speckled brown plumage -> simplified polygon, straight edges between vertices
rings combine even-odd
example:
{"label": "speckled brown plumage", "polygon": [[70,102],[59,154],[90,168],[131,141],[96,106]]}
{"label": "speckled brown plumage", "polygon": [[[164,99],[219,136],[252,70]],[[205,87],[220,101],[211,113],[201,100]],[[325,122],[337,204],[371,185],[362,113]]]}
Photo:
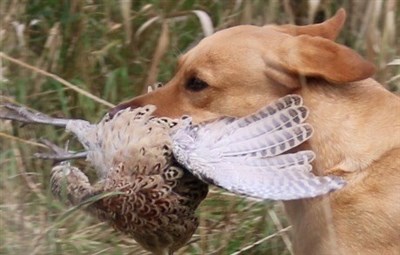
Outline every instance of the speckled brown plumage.
{"label": "speckled brown plumage", "polygon": [[[208,186],[177,164],[172,155],[169,130],[179,124],[172,120],[151,118],[149,113],[139,110],[125,112],[123,116],[115,117],[111,120],[106,117],[93,129],[83,133],[92,144],[88,146],[89,152],[88,159],[95,167],[99,177],[99,181],[92,185],[83,172],[67,163],[60,164],[52,169],[51,182],[51,188],[53,193],[62,200],[63,198],[75,205],[79,204],[97,195],[105,194],[104,198],[99,199],[87,206],[87,210],[101,220],[107,222],[116,229],[132,237],[146,249],[156,254],[171,254],[185,244],[192,236],[198,225],[198,220],[195,215],[195,211],[201,201],[207,196]],[[72,128],[83,128],[75,125]],[[63,185],[66,189],[63,193]]]}
{"label": "speckled brown plumage", "polygon": [[345,183],[341,178],[330,176],[316,176],[311,173],[312,168],[310,163],[316,155],[311,151],[301,151],[294,153],[285,153],[312,137],[312,127],[304,122],[308,114],[307,108],[302,105],[302,98],[295,95],[288,95],[250,115],[240,118],[222,117],[216,120],[193,125],[190,118],[172,119],[151,117],[156,108],[149,105],[141,108],[120,110],[113,118],[106,116],[96,125],[83,120],[53,118],[10,105],[6,106],[5,118],[31,123],[41,123],[61,126],[74,133],[87,152],[85,155],[97,174],[99,180],[92,185],[84,173],[66,162],[53,168],[51,176],[51,189],[56,196],[75,205],[81,205],[101,220],[109,222],[116,229],[133,237],[144,247],[156,254],[171,254],[185,244],[193,234],[199,224],[194,212],[208,192],[206,183],[215,185],[234,193],[259,199],[289,200],[319,196],[343,187]]}

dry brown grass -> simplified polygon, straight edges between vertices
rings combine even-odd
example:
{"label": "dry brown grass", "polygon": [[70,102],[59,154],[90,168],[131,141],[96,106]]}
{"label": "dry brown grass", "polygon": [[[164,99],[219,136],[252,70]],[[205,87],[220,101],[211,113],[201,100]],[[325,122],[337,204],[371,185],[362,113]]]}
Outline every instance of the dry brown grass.
{"label": "dry brown grass", "polygon": [[[76,0],[66,1],[49,0],[37,1],[5,0],[0,2],[0,101],[15,101],[54,116],[79,117],[94,121],[99,119],[110,106],[144,91],[147,85],[158,80],[167,81],[172,75],[178,55],[212,31],[239,24],[254,24],[295,22],[304,24],[330,17],[341,5],[347,9],[349,18],[339,40],[360,52],[378,66],[376,78],[388,88],[394,91],[400,91],[400,48],[400,1],[393,0],[371,1],[343,0],[300,1],[286,0],[223,1],[209,0],[168,0],[138,1],[127,0],[115,1]],[[20,127],[7,121],[0,121],[0,254],[146,254],[131,240],[116,233],[107,226],[76,210],[69,211],[49,195],[48,180],[51,163],[32,158],[33,153],[44,149],[37,142],[39,137],[45,137],[61,145],[71,138],[60,130],[49,127]],[[213,188],[208,198],[200,207],[201,225],[191,243],[178,254],[290,254],[289,228],[280,203],[251,201],[228,194]],[[84,168],[84,162],[74,162]]]}

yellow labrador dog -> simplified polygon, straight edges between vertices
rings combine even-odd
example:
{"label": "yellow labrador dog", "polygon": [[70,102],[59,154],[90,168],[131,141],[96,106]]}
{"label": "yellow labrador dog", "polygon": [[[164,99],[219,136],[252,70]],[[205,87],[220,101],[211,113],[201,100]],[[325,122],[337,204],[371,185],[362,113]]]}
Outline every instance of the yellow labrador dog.
{"label": "yellow labrador dog", "polygon": [[369,78],[374,72],[374,67],[354,51],[334,41],[341,29],[347,15],[342,8],[330,19],[320,24],[304,26],[285,25],[281,26],[267,25],[262,27],[246,25],[234,27],[220,31],[204,39],[195,47],[180,57],[176,74],[164,87],[120,105],[116,109],[152,104],[158,107],[157,114],[161,116],[176,117],[186,114],[193,116],[195,121],[202,121],[223,115],[238,116],[246,115],[287,94],[295,93],[302,96],[311,113],[308,122],[312,124],[315,130],[313,138],[302,148],[312,149],[317,155],[313,170],[320,175],[334,174],[344,177],[349,184],[343,189],[323,197],[286,202],[285,207],[293,227],[293,241],[295,254],[312,255],[343,254],[355,255],[400,254],[400,98],[387,91],[373,79]]}

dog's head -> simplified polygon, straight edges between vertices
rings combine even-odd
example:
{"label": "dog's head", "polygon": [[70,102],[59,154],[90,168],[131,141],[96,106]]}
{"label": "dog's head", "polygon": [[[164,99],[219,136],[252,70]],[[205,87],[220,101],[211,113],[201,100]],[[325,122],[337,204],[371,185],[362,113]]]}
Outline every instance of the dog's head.
{"label": "dog's head", "polygon": [[354,51],[333,41],[341,30],[346,15],[344,9],[340,9],[335,16],[323,23],[305,26],[285,25],[281,26],[269,25],[261,27],[246,25],[234,27],[220,31],[204,39],[195,47],[179,58],[177,70],[175,76],[163,87],[145,95],[137,97],[116,107],[114,111],[126,107],[135,107],[152,104],[157,106],[156,115],[171,117],[178,117],[184,114],[191,115],[195,121],[199,121],[224,115],[235,116],[244,116],[277,98],[289,93],[295,93],[301,86],[302,77],[316,77],[337,84],[342,84],[367,78],[373,74],[374,70],[373,65],[366,61]]}

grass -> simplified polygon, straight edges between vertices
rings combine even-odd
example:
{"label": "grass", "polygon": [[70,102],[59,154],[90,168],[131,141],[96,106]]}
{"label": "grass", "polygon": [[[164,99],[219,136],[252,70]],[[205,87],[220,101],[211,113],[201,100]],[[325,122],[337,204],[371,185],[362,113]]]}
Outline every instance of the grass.
{"label": "grass", "polygon": [[[320,21],[330,16],[342,5],[348,10],[348,19],[339,41],[356,50],[377,65],[378,71],[375,78],[390,90],[399,93],[400,89],[399,41],[400,27],[400,2],[395,0],[369,1],[325,0],[316,5],[309,5],[317,1],[269,0],[238,1],[194,0],[153,0],[149,1],[131,0],[111,1],[5,0],[0,2],[0,51],[4,54],[0,59],[0,101],[15,101],[53,116],[68,117],[79,117],[95,121],[99,119],[112,105],[141,93],[147,85],[157,81],[167,81],[172,77],[177,57],[203,37],[209,26],[208,21],[212,21],[214,31],[238,24],[253,24],[278,23]],[[61,145],[71,137],[61,130],[50,127],[20,127],[7,121],[0,121],[0,254],[146,254],[135,242],[117,233],[104,224],[100,223],[78,210],[70,211],[51,196],[48,187],[51,163],[32,158],[33,153],[45,150],[37,141],[42,136]],[[213,188],[199,210],[201,225],[190,244],[181,250],[179,254],[290,254],[287,236],[290,231],[280,203],[250,201]],[[73,162],[84,169],[84,162]]]}

